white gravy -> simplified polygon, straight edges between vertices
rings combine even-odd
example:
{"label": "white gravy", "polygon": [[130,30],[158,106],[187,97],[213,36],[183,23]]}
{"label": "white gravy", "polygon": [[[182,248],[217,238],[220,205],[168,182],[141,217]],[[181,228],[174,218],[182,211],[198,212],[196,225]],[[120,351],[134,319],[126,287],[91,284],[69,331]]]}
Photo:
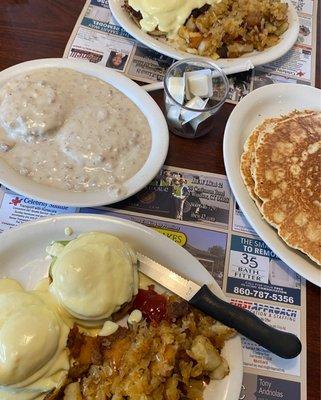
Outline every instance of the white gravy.
{"label": "white gravy", "polygon": [[122,184],[134,175],[141,169],[148,157],[151,145],[151,133],[147,119],[134,103],[114,87],[100,80],[69,69],[57,68],[46,68],[18,76],[7,83],[0,89],[0,157],[18,172],[42,184],[66,190],[83,191],[109,190],[118,193],[123,191]]}

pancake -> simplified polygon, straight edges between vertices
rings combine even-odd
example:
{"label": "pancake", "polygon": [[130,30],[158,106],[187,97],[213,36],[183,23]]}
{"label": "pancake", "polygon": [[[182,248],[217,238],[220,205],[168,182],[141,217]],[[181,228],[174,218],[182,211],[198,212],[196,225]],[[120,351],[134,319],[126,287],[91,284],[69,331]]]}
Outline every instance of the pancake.
{"label": "pancake", "polygon": [[255,151],[253,174],[254,178],[254,192],[257,197],[262,200],[261,212],[265,219],[272,225],[278,229],[278,233],[288,245],[305,253],[321,266],[321,170],[321,112],[308,113],[308,112],[292,114],[292,117],[270,124],[268,129],[262,130],[257,139]]}
{"label": "pancake", "polygon": [[296,115],[304,115],[312,111],[295,111],[289,114],[275,118],[266,119],[258,126],[254,130],[247,139],[244,145],[244,151],[241,157],[240,171],[245,185],[248,191],[250,196],[255,202],[258,208],[260,209],[262,202],[255,192],[254,188],[255,186],[254,174],[255,166],[255,151],[259,138],[263,138],[267,134],[273,131],[275,124],[282,121],[292,117]]}
{"label": "pancake", "polygon": [[255,144],[254,149],[252,149],[251,164],[251,173],[253,181],[255,181],[255,165],[256,167],[255,158],[255,152],[258,145],[263,139],[266,135],[272,132],[277,124],[283,121],[289,120],[290,119],[296,116],[302,116],[313,113],[314,112],[310,110],[306,110],[300,111],[296,110],[288,114],[282,115],[279,117],[271,118],[264,120],[264,121],[260,126],[260,131]]}
{"label": "pancake", "polygon": [[252,159],[255,153],[255,148],[257,140],[259,136],[261,127],[266,123],[264,122],[254,130],[250,135],[246,141],[244,145],[244,151],[241,157],[240,170],[242,178],[251,198],[252,198],[260,210],[262,202],[256,194],[254,190],[255,182],[252,176],[251,169]]}

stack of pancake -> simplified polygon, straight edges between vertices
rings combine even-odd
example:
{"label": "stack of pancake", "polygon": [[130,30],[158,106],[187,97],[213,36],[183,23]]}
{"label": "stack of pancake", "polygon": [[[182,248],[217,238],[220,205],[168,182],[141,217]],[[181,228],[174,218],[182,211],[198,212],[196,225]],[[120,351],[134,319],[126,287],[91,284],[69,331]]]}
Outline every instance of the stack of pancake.
{"label": "stack of pancake", "polygon": [[289,114],[264,120],[249,136],[244,146],[244,152],[241,158],[241,174],[249,193],[267,222],[277,229],[279,235],[288,245],[305,253],[315,262],[321,266],[321,111],[304,110],[306,111],[295,111]]}

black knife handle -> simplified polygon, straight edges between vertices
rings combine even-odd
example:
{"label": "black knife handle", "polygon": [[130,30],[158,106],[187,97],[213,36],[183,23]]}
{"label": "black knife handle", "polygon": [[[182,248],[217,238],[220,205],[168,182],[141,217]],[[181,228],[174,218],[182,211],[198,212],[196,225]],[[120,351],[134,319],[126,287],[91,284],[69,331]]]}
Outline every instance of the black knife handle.
{"label": "black knife handle", "polygon": [[267,325],[251,312],[235,306],[220,299],[204,284],[189,302],[194,307],[213,317],[213,318],[229,327],[236,329],[241,334],[255,342],[275,354],[285,359],[294,358],[300,354],[302,346],[298,337],[290,333],[283,332]]}

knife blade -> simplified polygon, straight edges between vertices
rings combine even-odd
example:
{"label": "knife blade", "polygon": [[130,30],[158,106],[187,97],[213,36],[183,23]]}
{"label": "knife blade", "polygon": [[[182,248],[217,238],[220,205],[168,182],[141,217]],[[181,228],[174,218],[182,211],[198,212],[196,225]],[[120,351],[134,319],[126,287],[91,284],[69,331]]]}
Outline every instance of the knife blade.
{"label": "knife blade", "polygon": [[207,285],[201,286],[190,280],[186,279],[173,271],[144,255],[140,253],[137,254],[139,271],[175,294],[187,301],[193,306],[227,326],[236,330],[241,334],[255,342],[280,357],[288,359],[294,358],[300,354],[302,347],[301,343],[298,337],[291,333],[280,331],[266,324],[254,314],[244,309],[235,306],[219,298],[211,291]]}

